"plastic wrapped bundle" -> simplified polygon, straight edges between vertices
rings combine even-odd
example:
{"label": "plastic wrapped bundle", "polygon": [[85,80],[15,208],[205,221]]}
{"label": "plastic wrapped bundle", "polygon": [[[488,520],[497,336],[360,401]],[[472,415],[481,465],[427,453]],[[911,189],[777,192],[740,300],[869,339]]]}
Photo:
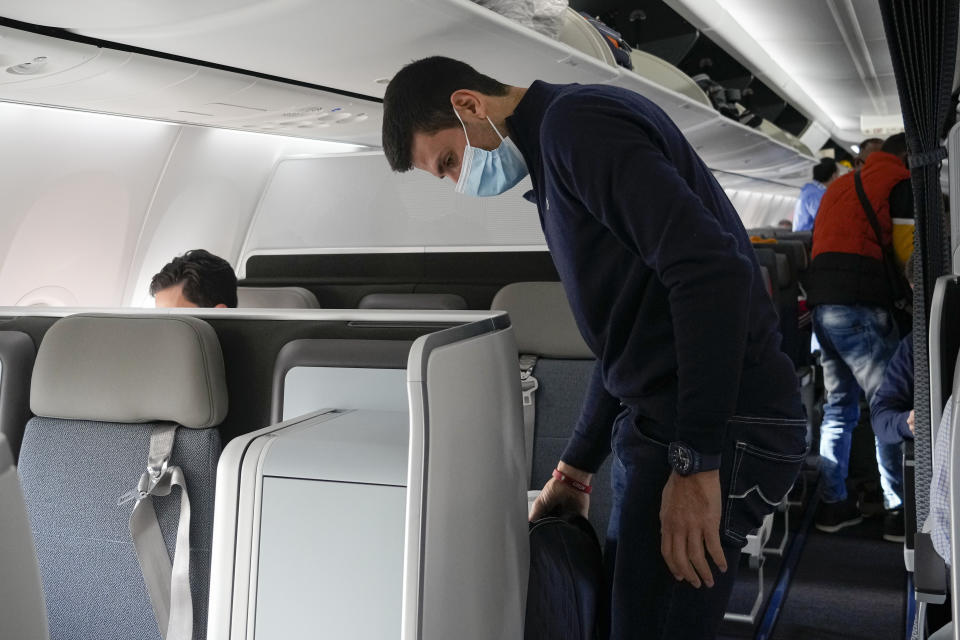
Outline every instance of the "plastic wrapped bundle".
{"label": "plastic wrapped bundle", "polygon": [[474,2],[553,39],[558,39],[564,23],[565,15],[568,4],[568,0],[471,0]]}

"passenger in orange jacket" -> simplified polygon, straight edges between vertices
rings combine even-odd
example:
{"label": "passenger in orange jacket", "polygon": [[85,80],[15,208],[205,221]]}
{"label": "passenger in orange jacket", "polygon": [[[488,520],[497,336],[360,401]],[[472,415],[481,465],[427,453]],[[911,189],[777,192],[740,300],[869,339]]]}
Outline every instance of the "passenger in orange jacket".
{"label": "passenger in orange jacket", "polygon": [[[892,314],[894,290],[883,260],[883,248],[892,245],[892,217],[913,217],[905,135],[899,134],[886,140],[880,150],[870,154],[860,171],[844,175],[831,184],[824,195],[814,225],[812,263],[807,282],[808,301],[814,308],[814,329],[821,348],[826,396],[820,443],[820,459],[822,478],[822,506],[815,523],[818,529],[832,533],[861,521],[861,514],[855,496],[848,496],[846,487],[852,432],[860,417],[859,402],[861,390],[869,403],[882,381],[884,371],[898,344],[898,329]],[[877,457],[886,510],[894,510],[902,505],[901,453],[899,445],[877,442]],[[855,178],[858,172],[861,178],[864,192],[876,215],[881,233],[881,245],[857,193]]]}

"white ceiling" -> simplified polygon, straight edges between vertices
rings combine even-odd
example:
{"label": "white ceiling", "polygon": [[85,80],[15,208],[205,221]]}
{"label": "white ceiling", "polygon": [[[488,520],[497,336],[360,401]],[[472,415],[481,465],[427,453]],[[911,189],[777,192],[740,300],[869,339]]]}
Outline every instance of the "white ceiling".
{"label": "white ceiling", "polygon": [[895,80],[878,5],[874,0],[666,0],[669,4],[690,20],[800,109],[826,127],[837,140],[853,144],[866,137],[860,127],[860,115],[899,115],[900,109]]}

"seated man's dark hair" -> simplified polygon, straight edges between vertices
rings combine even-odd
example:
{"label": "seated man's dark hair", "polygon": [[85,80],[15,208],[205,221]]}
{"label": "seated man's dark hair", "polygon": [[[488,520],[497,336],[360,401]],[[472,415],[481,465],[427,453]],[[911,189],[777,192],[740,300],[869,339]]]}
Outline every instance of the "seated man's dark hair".
{"label": "seated man's dark hair", "polygon": [[195,249],[175,258],[165,266],[152,278],[149,291],[152,297],[164,289],[183,283],[183,294],[186,299],[200,307],[216,307],[219,303],[231,308],[237,307],[237,279],[232,267],[227,261],[203,249]]}
{"label": "seated man's dark hair", "polygon": [[826,183],[837,171],[837,164],[835,160],[831,158],[822,158],[818,164],[813,167],[812,176],[815,181],[822,183]]}
{"label": "seated man's dark hair", "polygon": [[413,166],[412,153],[412,141],[415,133],[431,134],[447,128],[460,126],[450,101],[451,94],[460,89],[472,90],[489,96],[504,96],[510,91],[508,86],[480,73],[465,63],[445,57],[435,56],[413,62],[401,69],[390,81],[384,96],[382,138],[385,155],[392,169],[399,172],[409,171]]}
{"label": "seated man's dark hair", "polygon": [[884,139],[877,138],[868,138],[861,141],[858,148],[862,151],[864,148],[870,145],[882,145]]}
{"label": "seated man's dark hair", "polygon": [[881,151],[893,154],[901,157],[906,156],[908,152],[905,133],[900,133],[891,136],[884,141],[881,147]]}

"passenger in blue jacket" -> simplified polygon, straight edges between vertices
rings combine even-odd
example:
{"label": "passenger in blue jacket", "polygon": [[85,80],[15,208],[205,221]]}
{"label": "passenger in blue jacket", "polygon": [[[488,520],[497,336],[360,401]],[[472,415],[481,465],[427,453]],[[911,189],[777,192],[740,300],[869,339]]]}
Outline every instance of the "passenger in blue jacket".
{"label": "passenger in blue jacket", "polygon": [[384,95],[383,148],[393,171],[416,168],[453,181],[459,193],[489,197],[508,191],[529,174],[533,189],[524,196],[537,205],[544,235],[583,338],[598,360],[579,420],[553,474],[531,510],[531,520],[562,506],[586,514],[591,476],[613,449],[614,503],[607,539],[611,607],[604,613],[613,639],[714,637],[724,613],[746,536],[790,489],[805,455],[805,427],[793,363],[781,351],[778,321],[745,229],[722,188],[674,123],[655,104],[635,92],[606,85],[555,85],[538,81],[526,88],[505,85],[454,59],[434,57],[411,63],[393,77]]}
{"label": "passenger in blue jacket", "polygon": [[875,395],[871,404],[871,423],[876,436],[881,443],[897,444],[914,437],[914,372],[913,339],[911,332],[902,340],[885,370],[883,380]]}
{"label": "passenger in blue jacket", "polygon": [[[902,340],[885,368],[882,381],[870,402],[871,424],[877,439],[878,451],[881,446],[898,445],[914,437],[914,371],[913,340],[911,332]],[[886,512],[883,530],[883,539],[893,542],[904,542],[903,479],[902,456],[877,455]],[[912,254],[903,269],[908,282],[912,283],[914,259]]]}

